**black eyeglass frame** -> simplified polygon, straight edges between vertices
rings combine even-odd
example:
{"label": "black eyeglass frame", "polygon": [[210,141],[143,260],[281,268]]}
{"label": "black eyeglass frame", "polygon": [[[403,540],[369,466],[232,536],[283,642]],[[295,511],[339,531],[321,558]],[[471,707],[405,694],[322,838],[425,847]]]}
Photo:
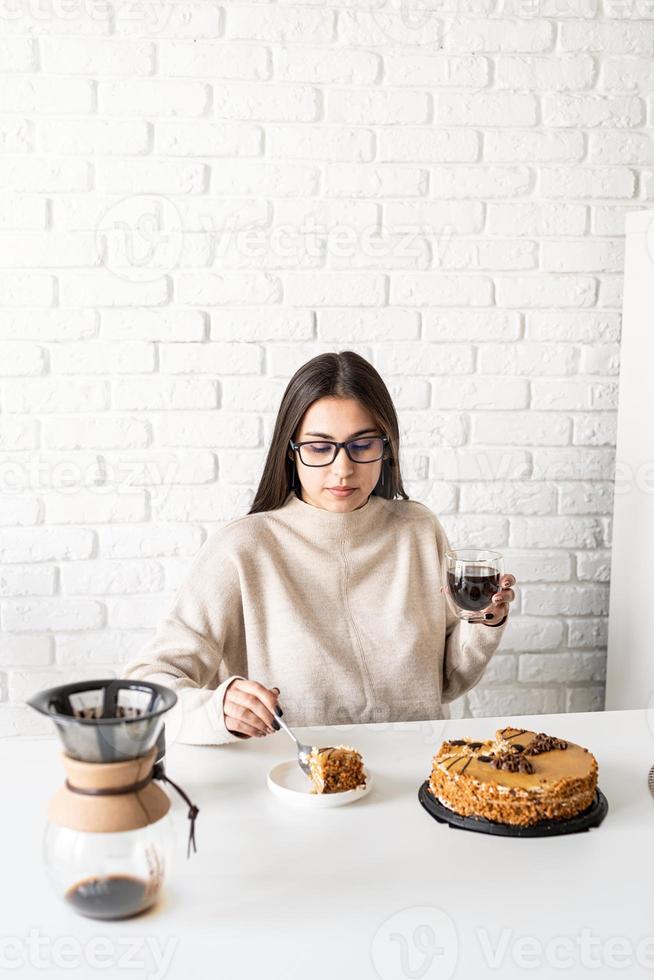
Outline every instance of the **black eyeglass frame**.
{"label": "black eyeglass frame", "polygon": [[[348,457],[353,463],[360,464],[368,464],[383,459],[386,446],[390,441],[388,436],[384,435],[380,436],[371,436],[368,438],[382,439],[382,452],[380,456],[373,460],[358,460],[353,458],[348,448],[350,444],[360,441],[367,437],[361,436],[351,439],[346,442],[338,442],[331,440],[313,439],[315,440],[306,440],[300,443],[289,440],[289,444],[292,449],[300,453],[300,459],[303,465],[314,467],[320,467],[332,464],[341,448],[344,448]],[[311,464],[305,463],[301,456],[300,447],[305,445],[318,443],[331,444],[334,448],[334,454],[331,460],[321,464]]]}

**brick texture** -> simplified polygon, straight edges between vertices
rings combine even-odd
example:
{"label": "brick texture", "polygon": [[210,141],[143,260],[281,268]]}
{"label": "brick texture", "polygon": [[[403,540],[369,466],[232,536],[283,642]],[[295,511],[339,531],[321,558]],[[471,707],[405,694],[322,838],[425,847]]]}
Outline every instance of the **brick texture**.
{"label": "brick texture", "polygon": [[210,530],[246,512],[259,478],[279,401],[290,373],[321,350],[355,349],[371,360],[388,383],[400,416],[406,490],[438,513],[452,542],[499,548],[519,585],[502,649],[477,687],[453,707],[456,716],[596,709],[602,706],[606,646],[625,211],[652,205],[654,150],[651,138],[654,26],[646,20],[552,8],[483,17],[433,8],[412,22],[391,5],[256,4],[185,0],[174,4],[14,4],[1,21],[0,62],[0,735],[42,730],[23,703],[32,691],[64,679],[115,671],[145,642]]}

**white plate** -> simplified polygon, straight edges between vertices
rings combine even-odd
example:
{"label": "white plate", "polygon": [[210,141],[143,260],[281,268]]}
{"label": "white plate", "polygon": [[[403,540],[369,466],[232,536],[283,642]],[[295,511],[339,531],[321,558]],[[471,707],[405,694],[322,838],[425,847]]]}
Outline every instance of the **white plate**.
{"label": "white plate", "polygon": [[372,786],[372,776],[364,766],[366,785],[355,789],[334,793],[313,793],[311,780],[300,768],[296,760],[291,760],[275,765],[268,774],[267,779],[268,788],[276,795],[291,805],[312,808],[332,808],[354,802],[367,794]]}

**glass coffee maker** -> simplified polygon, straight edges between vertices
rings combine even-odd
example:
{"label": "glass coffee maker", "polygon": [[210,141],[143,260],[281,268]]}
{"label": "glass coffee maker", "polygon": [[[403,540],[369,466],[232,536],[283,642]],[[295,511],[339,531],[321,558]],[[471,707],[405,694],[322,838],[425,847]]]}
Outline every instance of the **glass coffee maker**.
{"label": "glass coffee maker", "polygon": [[63,744],[62,759],[67,777],[64,785],[51,797],[43,844],[46,869],[54,890],[82,915],[99,919],[118,919],[136,915],[155,904],[173,855],[174,839],[169,797],[156,781],[171,783],[189,805],[190,832],[188,845],[195,847],[195,820],[199,811],[182,790],[165,775],[163,759],[165,750],[164,715],[175,705],[178,695],[163,685],[143,681],[104,679],[67,684],[40,692],[27,701],[33,708],[52,719]]}

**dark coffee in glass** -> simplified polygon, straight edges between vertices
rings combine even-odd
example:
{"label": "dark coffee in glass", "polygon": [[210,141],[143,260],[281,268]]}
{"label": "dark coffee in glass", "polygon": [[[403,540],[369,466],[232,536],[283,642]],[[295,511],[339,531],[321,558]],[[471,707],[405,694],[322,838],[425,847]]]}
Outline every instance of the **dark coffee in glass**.
{"label": "dark coffee in glass", "polygon": [[453,601],[462,609],[475,612],[484,609],[491,604],[492,595],[499,591],[500,576],[493,568],[483,572],[480,568],[469,572],[462,568],[455,572],[448,572],[447,581]]}
{"label": "dark coffee in glass", "polygon": [[143,911],[151,905],[154,897],[152,885],[145,880],[126,874],[92,877],[85,879],[70,887],[65,894],[65,898],[78,912],[87,917],[103,919],[116,919],[130,917]]}
{"label": "dark coffee in glass", "polygon": [[503,569],[503,559],[500,553],[485,549],[465,548],[447,551],[444,555],[442,562],[442,580],[444,584],[443,590],[451,609],[460,619],[471,623],[484,621],[483,611],[492,606],[492,595],[500,591],[500,582]]}

